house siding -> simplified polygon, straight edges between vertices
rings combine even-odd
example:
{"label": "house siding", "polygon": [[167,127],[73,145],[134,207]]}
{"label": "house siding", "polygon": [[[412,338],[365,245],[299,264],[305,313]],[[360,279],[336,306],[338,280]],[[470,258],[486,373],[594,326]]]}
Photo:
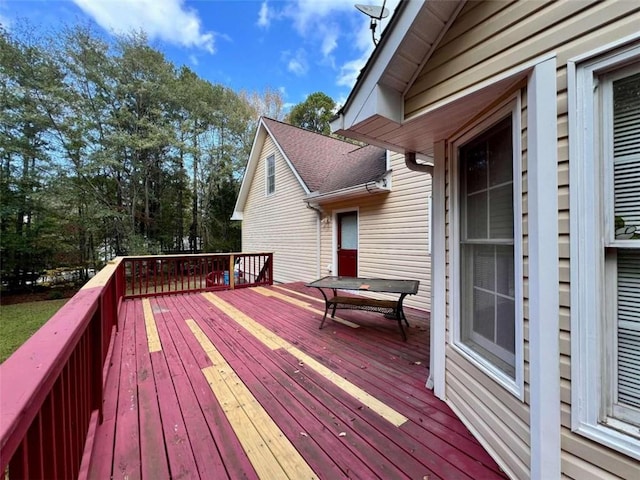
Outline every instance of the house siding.
{"label": "house siding", "polygon": [[[258,251],[269,251],[274,253],[274,281],[279,282],[310,281],[317,276],[317,215],[315,211],[308,209],[302,199],[305,194],[304,190],[272,139],[267,135],[251,185],[245,206],[242,227],[242,250],[247,252]],[[274,194],[266,196],[265,167],[266,160],[271,154],[275,154],[276,185]]]}
{"label": "house siding", "polygon": [[[605,2],[579,1],[551,2],[521,1],[517,2],[468,2],[405,96],[405,116],[414,117],[433,105],[534,58],[554,52],[557,64],[559,265],[560,328],[559,337],[561,382],[561,469],[564,478],[638,478],[639,469],[637,462],[606,447],[571,432],[570,283],[569,230],[569,174],[566,60],[637,32],[640,21],[640,3],[631,1]],[[492,380],[449,345],[446,349],[446,397],[448,402],[513,478],[530,478],[529,392],[528,353],[527,179],[526,175],[527,157],[526,93],[523,89],[522,133],[523,145],[523,177],[524,331],[525,383],[524,403],[520,401]],[[451,239],[447,236],[447,317],[451,309],[452,288],[450,267]],[[447,210],[450,205],[451,184],[446,183]],[[447,213],[446,222],[449,233],[451,215]]]}
{"label": "house siding", "polygon": [[414,279],[420,281],[419,294],[405,298],[405,305],[423,310],[430,311],[431,305],[431,260],[429,248],[428,213],[427,207],[431,196],[431,176],[410,171],[404,164],[404,154],[391,154],[392,178],[392,191],[358,198],[354,200],[324,204],[322,207],[328,217],[322,224],[322,234],[321,267],[324,276],[330,274],[328,266],[334,267],[334,226],[332,220],[336,211],[358,210],[359,230],[358,275],[365,277]]}

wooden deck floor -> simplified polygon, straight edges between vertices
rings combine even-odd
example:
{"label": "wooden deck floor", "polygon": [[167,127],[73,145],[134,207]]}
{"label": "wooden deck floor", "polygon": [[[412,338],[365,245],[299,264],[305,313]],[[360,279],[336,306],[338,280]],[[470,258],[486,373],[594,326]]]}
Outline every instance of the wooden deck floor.
{"label": "wooden deck floor", "polygon": [[448,407],[424,387],[428,372],[429,325],[424,313],[408,310],[408,342],[402,341],[396,324],[378,314],[355,311],[339,311],[346,324],[328,321],[323,330],[318,329],[323,308],[317,292],[296,283],[287,286],[129,300],[124,303],[125,314],[113,348],[112,366],[107,381],[104,420],[96,432],[89,476],[96,479],[121,478],[285,479],[337,478],[483,479],[504,478],[497,466]]}

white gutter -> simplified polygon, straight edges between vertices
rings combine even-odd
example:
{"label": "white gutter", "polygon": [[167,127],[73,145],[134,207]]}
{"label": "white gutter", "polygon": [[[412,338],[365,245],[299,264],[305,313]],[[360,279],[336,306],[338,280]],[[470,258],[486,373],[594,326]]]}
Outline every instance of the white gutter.
{"label": "white gutter", "polygon": [[341,189],[325,193],[312,192],[312,193],[304,197],[304,201],[313,205],[315,205],[329,201],[344,200],[369,194],[375,194],[379,193],[390,192],[391,190],[389,179],[391,172],[387,172],[383,178],[377,181],[367,183]]}

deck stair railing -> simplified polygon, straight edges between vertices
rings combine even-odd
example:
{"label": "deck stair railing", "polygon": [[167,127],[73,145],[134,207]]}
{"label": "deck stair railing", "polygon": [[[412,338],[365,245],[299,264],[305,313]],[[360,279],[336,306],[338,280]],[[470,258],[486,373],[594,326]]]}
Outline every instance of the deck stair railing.
{"label": "deck stair railing", "polygon": [[117,331],[120,306],[124,298],[228,289],[271,284],[273,277],[272,253],[237,253],[118,258],[111,262],[93,278],[39,330],[0,366],[0,473],[5,479],[24,478],[83,478],[87,476],[96,428],[102,421],[103,390],[109,369],[113,339]]}

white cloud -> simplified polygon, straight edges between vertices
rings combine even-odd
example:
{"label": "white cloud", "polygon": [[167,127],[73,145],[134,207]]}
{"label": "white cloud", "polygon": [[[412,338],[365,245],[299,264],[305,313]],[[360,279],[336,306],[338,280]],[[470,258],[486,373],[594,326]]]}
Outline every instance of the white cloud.
{"label": "white cloud", "polygon": [[201,21],[196,11],[185,8],[183,0],[73,0],[76,5],[95,20],[102,28],[120,33],[127,33],[133,30],[142,30],[146,32],[150,39],[159,39],[174,44],[202,49],[211,53],[215,52],[214,33],[202,31]]}
{"label": "white cloud", "polygon": [[298,0],[286,9],[286,16],[291,18],[298,33],[304,37],[309,33],[315,31],[318,25],[334,16],[340,12],[345,12],[354,11],[354,6],[351,2],[343,0]]}
{"label": "white cloud", "polygon": [[285,52],[284,56],[287,61],[287,69],[292,73],[297,76],[304,76],[308,72],[309,68],[306,52],[304,49],[300,48],[295,53]]}
{"label": "white cloud", "polygon": [[351,88],[355,85],[356,81],[361,70],[365,64],[368,58],[368,55],[364,55],[359,58],[349,61],[343,64],[338,75],[336,82],[337,86],[343,86]]}
{"label": "white cloud", "polygon": [[196,54],[190,54],[188,58],[192,65],[197,66],[199,65],[199,60]]}
{"label": "white cloud", "polygon": [[335,24],[325,29],[324,33],[321,47],[321,51],[324,57],[328,57],[337,47],[338,45],[339,29]]}
{"label": "white cloud", "polygon": [[271,21],[271,12],[268,5],[268,2],[265,0],[261,5],[258,17],[257,25],[264,28],[269,28]]}

